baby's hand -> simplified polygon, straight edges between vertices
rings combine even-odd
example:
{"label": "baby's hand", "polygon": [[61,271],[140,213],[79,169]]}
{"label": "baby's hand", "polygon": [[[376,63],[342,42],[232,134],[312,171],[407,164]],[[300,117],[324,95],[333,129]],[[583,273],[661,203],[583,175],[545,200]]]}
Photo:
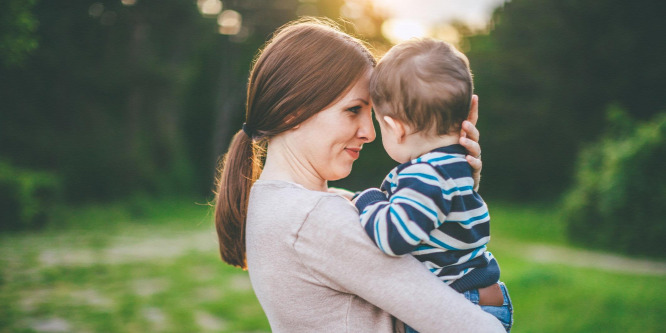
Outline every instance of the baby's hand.
{"label": "baby's hand", "polygon": [[341,188],[329,187],[328,190],[329,193],[331,193],[339,195],[351,201],[355,193]]}

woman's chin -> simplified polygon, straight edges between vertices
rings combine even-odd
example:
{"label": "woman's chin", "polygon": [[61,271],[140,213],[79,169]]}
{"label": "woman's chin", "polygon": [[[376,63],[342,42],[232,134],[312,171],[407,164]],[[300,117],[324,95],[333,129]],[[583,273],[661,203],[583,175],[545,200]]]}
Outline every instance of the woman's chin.
{"label": "woman's chin", "polygon": [[352,170],[351,165],[349,167],[344,169],[344,171],[342,168],[336,172],[332,173],[327,179],[329,181],[334,181],[339,180],[345,178],[350,175],[350,174]]}

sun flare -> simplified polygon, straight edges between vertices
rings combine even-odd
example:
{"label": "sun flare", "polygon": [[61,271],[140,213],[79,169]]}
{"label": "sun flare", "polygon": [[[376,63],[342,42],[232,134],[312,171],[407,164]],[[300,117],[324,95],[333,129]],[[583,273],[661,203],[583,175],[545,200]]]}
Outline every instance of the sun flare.
{"label": "sun flare", "polygon": [[381,30],[383,35],[393,43],[398,43],[413,38],[420,38],[428,35],[428,30],[426,26],[414,20],[408,19],[388,19],[382,25]]}

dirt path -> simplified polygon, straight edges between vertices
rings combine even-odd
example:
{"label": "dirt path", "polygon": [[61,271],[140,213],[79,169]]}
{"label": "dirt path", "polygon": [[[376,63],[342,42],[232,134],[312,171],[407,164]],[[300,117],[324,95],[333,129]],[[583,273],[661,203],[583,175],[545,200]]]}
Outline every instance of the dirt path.
{"label": "dirt path", "polygon": [[666,262],[662,261],[645,260],[593,251],[576,249],[559,246],[536,244],[524,245],[519,249],[523,257],[531,261],[543,263],[554,263],[572,266],[583,267],[588,267],[608,271],[637,274],[638,275],[651,275],[662,276],[666,275]]}
{"label": "dirt path", "polygon": [[175,258],[184,255],[189,252],[210,252],[214,254],[217,250],[216,235],[211,231],[198,231],[158,236],[150,236],[146,235],[136,236],[110,237],[107,244],[103,247],[97,249],[69,247],[54,247],[42,250],[38,256],[39,263],[45,266],[87,266],[93,264],[117,264]]}
{"label": "dirt path", "polygon": [[[167,235],[159,237],[144,235],[136,235],[132,237],[111,237],[103,248],[98,249],[63,247],[52,247],[41,250],[38,257],[41,264],[47,266],[85,266],[94,263],[114,264],[173,258],[183,255],[190,251],[201,252],[217,252],[216,236],[212,230],[207,230]],[[553,263],[581,267],[587,267],[609,271],[643,275],[654,275],[661,276],[666,275],[666,261],[645,260],[594,251],[577,249],[561,246],[538,244],[530,244],[510,241],[500,245],[504,251],[509,251],[531,261],[541,263]]]}

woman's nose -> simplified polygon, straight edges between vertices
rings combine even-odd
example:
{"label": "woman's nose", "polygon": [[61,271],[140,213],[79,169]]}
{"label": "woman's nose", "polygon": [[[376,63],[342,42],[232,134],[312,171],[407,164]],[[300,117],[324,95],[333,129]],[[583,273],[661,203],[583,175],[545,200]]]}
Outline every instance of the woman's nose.
{"label": "woman's nose", "polygon": [[373,142],[376,137],[376,135],[372,119],[372,112],[368,112],[363,115],[360,120],[360,124],[359,128],[357,132],[358,137],[362,139],[366,142]]}

